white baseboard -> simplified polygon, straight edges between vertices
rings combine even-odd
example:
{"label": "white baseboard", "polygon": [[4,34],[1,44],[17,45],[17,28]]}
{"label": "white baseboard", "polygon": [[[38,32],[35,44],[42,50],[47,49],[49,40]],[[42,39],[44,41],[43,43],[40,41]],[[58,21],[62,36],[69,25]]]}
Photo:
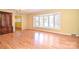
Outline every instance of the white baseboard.
{"label": "white baseboard", "polygon": [[[43,31],[47,32],[56,33],[66,35],[73,35],[69,33],[65,33],[53,31],[54,32],[50,31],[44,30]],[[40,30],[41,29],[34,29],[36,30]],[[43,30],[41,30],[41,31],[42,31]]]}
{"label": "white baseboard", "polygon": [[[73,35],[70,33],[65,33],[53,31],[54,32],[50,31],[44,30],[43,31],[47,32],[56,33],[66,35]],[[79,34],[76,34],[77,37],[79,37]],[[32,29],[35,30],[39,30],[41,29]],[[42,31],[43,30],[41,30],[41,31]]]}
{"label": "white baseboard", "polygon": [[67,33],[57,32],[53,32],[56,33],[66,35],[71,35],[73,34]]}

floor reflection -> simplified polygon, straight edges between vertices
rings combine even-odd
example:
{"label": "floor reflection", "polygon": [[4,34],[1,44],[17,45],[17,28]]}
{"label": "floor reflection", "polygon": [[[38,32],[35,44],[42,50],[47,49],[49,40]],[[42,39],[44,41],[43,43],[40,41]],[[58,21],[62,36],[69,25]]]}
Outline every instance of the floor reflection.
{"label": "floor reflection", "polygon": [[36,46],[37,44],[38,48],[40,45],[44,46],[48,46],[59,45],[59,43],[58,38],[54,37],[53,35],[45,34],[40,32],[36,32],[34,36],[34,41]]}

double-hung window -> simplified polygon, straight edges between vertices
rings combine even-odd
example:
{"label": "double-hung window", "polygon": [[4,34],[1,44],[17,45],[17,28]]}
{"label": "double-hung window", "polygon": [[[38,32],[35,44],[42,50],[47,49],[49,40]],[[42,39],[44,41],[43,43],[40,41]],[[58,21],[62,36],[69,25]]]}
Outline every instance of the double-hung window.
{"label": "double-hung window", "polygon": [[43,22],[44,24],[43,17],[44,16],[40,16],[39,22],[40,26],[39,27],[43,28]]}
{"label": "double-hung window", "polygon": [[33,16],[33,27],[39,27],[40,25],[40,23],[39,16],[35,16],[34,18]]}
{"label": "double-hung window", "polygon": [[54,15],[50,15],[49,18],[49,28],[52,28],[53,30],[54,26]]}
{"label": "double-hung window", "polygon": [[54,22],[55,23],[54,28],[56,29],[60,29],[61,27],[61,22],[60,17],[62,17],[58,14],[54,14],[56,15],[53,17],[55,17]]}
{"label": "double-hung window", "polygon": [[42,27],[47,28],[49,27],[49,23],[48,16],[44,16],[44,21],[43,19],[44,23],[44,26]]}

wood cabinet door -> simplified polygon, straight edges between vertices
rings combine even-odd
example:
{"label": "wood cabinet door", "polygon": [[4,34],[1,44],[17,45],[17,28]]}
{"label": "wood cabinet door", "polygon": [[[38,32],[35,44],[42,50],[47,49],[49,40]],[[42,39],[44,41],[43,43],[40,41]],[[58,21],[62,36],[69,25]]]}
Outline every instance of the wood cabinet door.
{"label": "wood cabinet door", "polygon": [[1,16],[1,12],[0,15],[0,35],[2,33],[1,30],[2,32],[1,27],[2,26],[1,23],[2,23],[1,19],[2,21]]}
{"label": "wood cabinet door", "polygon": [[12,21],[12,14],[3,12],[0,12],[0,33],[4,34],[13,32]]}
{"label": "wood cabinet door", "polygon": [[6,15],[4,14],[2,14],[2,25],[1,23],[2,27],[2,32],[3,34],[7,33],[8,29],[7,31],[7,24]]}
{"label": "wood cabinet door", "polygon": [[9,33],[13,32],[12,21],[12,15],[10,14],[6,14],[6,21],[7,19],[6,23],[7,27],[7,32]]}

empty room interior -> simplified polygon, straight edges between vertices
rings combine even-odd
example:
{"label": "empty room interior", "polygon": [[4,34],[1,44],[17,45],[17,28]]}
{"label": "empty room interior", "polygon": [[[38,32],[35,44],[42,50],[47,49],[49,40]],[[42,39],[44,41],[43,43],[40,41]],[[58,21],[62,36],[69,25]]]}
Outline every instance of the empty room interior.
{"label": "empty room interior", "polygon": [[0,49],[78,49],[79,47],[79,10],[77,9],[0,9]]}

